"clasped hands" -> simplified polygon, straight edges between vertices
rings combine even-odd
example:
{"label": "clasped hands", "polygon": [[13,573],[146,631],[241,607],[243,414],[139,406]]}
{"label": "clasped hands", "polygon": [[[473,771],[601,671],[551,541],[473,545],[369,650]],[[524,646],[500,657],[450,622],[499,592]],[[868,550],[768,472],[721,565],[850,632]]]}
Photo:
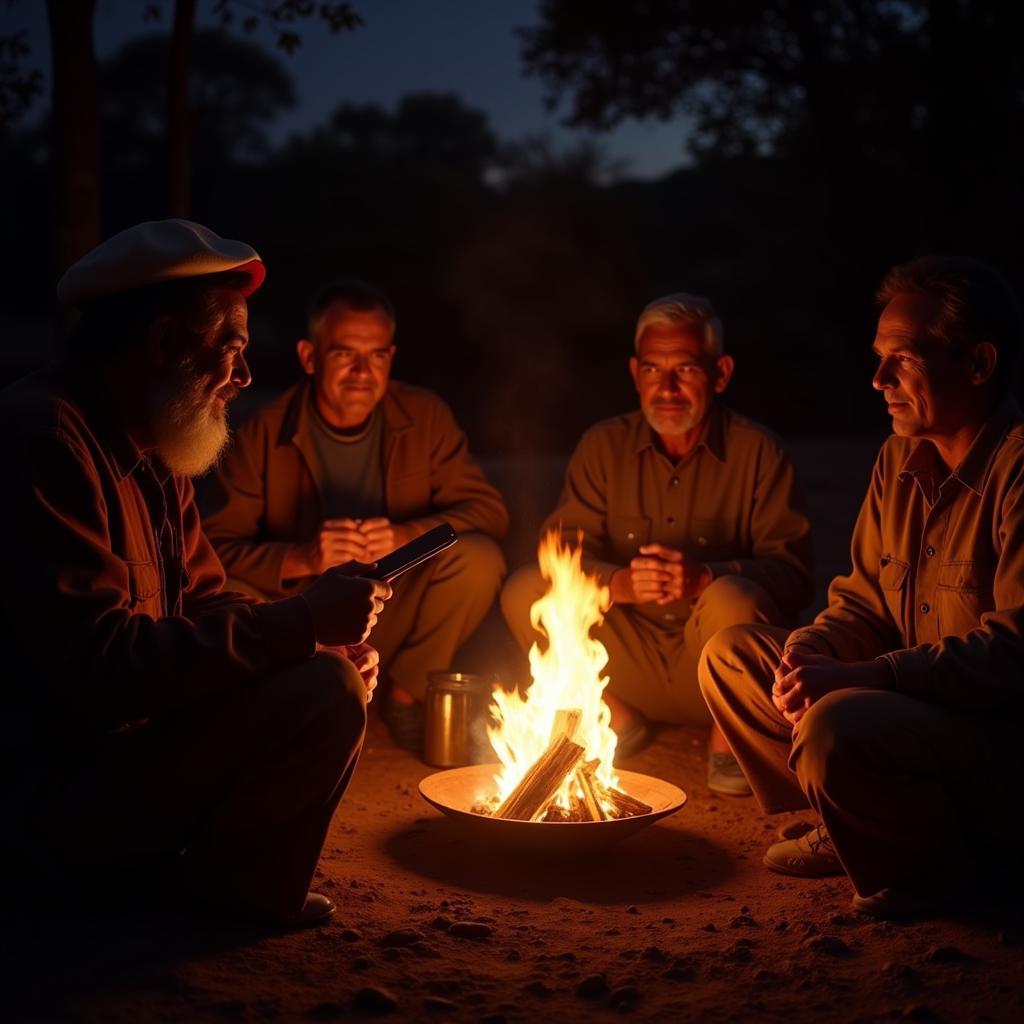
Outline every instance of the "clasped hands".
{"label": "clasped hands", "polygon": [[774,673],[772,699],[775,706],[783,716],[795,729],[814,703],[826,694],[835,690],[860,687],[879,689],[887,688],[891,680],[891,671],[886,662],[879,660],[847,663],[819,653],[807,644],[795,644],[786,648]]}
{"label": "clasped hands", "polygon": [[324,521],[317,533],[305,548],[305,559],[311,575],[318,575],[327,569],[350,561],[363,562],[372,562],[412,539],[414,534],[407,526],[396,524],[384,517],[357,519],[344,517]]}
{"label": "clasped hands", "polygon": [[705,565],[687,557],[683,552],[656,543],[640,546],[638,555],[632,559],[629,566],[616,570],[609,582],[613,602],[617,604],[653,603],[663,605],[686,598],[697,598],[711,581],[711,574]]}

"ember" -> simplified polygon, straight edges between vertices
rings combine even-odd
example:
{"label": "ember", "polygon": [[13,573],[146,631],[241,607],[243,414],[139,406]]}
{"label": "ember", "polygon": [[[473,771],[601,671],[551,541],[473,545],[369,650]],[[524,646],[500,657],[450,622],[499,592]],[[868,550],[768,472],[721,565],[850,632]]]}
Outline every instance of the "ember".
{"label": "ember", "polygon": [[474,805],[473,812],[500,818],[527,821],[572,822],[601,821],[650,813],[653,808],[623,792],[612,766],[617,739],[610,725],[610,712],[602,697],[608,678],[602,674],[608,659],[604,646],[589,634],[600,621],[610,602],[609,591],[581,569],[581,548],[564,546],[554,531],[542,540],[538,554],[541,573],[551,583],[548,592],[531,607],[531,621],[549,639],[545,651],[535,644],[529,654],[533,683],[526,695],[495,690],[491,712],[497,724],[489,730],[490,741],[503,766],[495,777],[497,794]]}

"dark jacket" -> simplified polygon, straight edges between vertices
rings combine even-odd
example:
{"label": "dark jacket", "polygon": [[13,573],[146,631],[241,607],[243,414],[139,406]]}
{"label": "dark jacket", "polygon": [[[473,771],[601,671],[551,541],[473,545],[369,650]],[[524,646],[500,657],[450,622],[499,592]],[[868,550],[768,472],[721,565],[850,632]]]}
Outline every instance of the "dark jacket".
{"label": "dark jacket", "polygon": [[310,613],[299,600],[260,605],[241,595],[222,592],[225,573],[202,531],[190,480],[172,474],[155,458],[144,455],[118,423],[102,383],[87,373],[60,366],[33,375],[0,392],[0,423],[7,439],[6,488],[0,507],[4,578],[0,634],[7,664],[5,722],[1,734],[6,784],[16,775],[24,796],[48,766],[72,753],[75,744],[250,681],[313,654],[315,647]]}

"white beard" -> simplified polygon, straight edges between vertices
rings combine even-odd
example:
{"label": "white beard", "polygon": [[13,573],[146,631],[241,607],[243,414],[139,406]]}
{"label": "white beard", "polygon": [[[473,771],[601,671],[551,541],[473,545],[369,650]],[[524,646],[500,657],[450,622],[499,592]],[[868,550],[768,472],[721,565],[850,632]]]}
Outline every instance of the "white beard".
{"label": "white beard", "polygon": [[230,436],[227,422],[226,405],[206,392],[202,378],[196,373],[193,359],[186,357],[177,371],[174,380],[159,385],[154,403],[154,425],[157,451],[165,465],[173,472],[185,476],[199,476],[214,466],[227,446]]}

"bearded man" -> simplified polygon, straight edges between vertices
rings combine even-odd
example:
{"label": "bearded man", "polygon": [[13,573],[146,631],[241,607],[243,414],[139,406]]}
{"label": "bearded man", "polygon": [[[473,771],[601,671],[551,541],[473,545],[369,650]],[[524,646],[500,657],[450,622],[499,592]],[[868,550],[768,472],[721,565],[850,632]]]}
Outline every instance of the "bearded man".
{"label": "bearded man", "polygon": [[[678,292],[650,303],[639,316],[629,368],[641,408],[588,429],[570,460],[561,498],[543,528],[559,528],[568,543],[583,533],[583,565],[610,588],[613,605],[594,635],[607,647],[609,684],[605,695],[623,754],[638,749],[646,739],[646,720],[706,725],[711,721],[697,685],[697,664],[705,642],[719,629],[742,622],[781,622],[792,618],[811,598],[810,524],[796,491],[793,468],[779,440],[764,428],[732,412],[719,401],[733,372],[733,358],[724,351],[722,325],[708,300]],[[547,589],[535,565],[513,574],[502,593],[502,610],[524,651],[539,638],[530,621],[530,606]],[[720,732],[711,729],[707,781],[713,792],[749,796],[750,789]]]}
{"label": "bearded man", "polygon": [[189,477],[210,469],[228,440],[227,405],[249,381],[247,299],[263,281],[265,268],[254,249],[184,220],[140,224],[112,237],[74,264],[59,282],[58,298],[81,313],[65,359],[9,387],[0,396],[0,416],[8,442],[5,501],[0,506],[6,586],[0,620],[9,681],[3,744],[6,855],[84,887],[112,882],[131,899],[131,879],[166,871],[190,898],[232,914],[288,926],[314,923],[333,911],[332,903],[308,889],[331,817],[353,773],[365,726],[365,706],[376,682],[377,654],[364,643],[391,588],[348,574],[371,567],[351,566],[324,572],[302,596],[266,604],[223,589],[224,571],[201,529]]}

